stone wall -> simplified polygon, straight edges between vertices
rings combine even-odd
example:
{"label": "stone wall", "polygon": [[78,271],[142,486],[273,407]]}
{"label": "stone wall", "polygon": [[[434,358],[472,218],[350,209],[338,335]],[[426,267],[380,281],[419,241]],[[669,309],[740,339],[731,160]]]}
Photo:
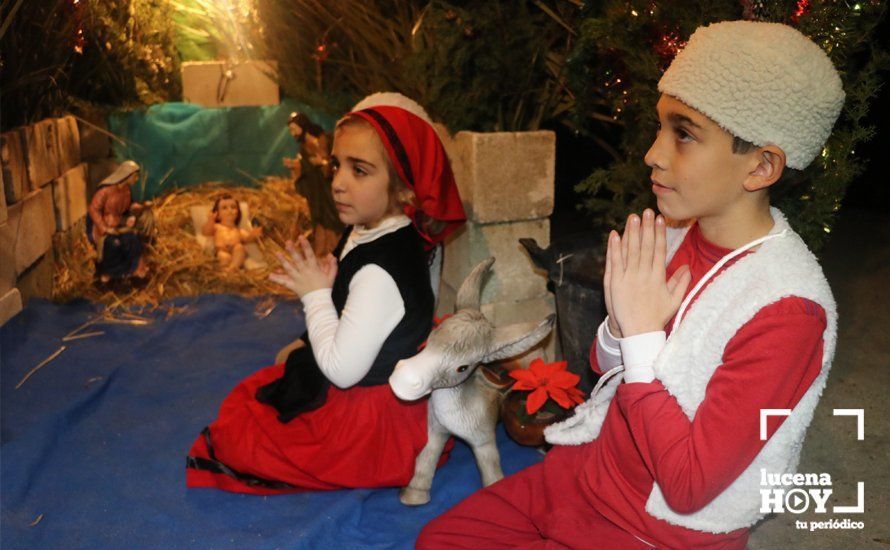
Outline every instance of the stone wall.
{"label": "stone wall", "polygon": [[[549,218],[553,210],[555,183],[555,133],[547,131],[478,133],[464,131],[449,137],[444,128],[438,127],[453,165],[455,177],[468,218],[466,226],[449,239],[445,249],[442,281],[440,288],[439,315],[452,312],[457,290],[463,280],[477,263],[490,256],[497,258],[482,293],[482,311],[497,325],[519,322],[541,320],[555,311],[552,295],[547,290],[546,273],[536,268],[519,242],[519,238],[532,237],[543,247],[548,247],[550,241]],[[548,360],[554,360],[556,338],[551,336],[542,348],[526,354],[526,358],[543,356]]]}
{"label": "stone wall", "polygon": [[85,113],[78,121],[78,128],[80,140],[81,160],[86,165],[87,187],[87,197],[91,197],[95,191],[99,182],[112,173],[117,167],[119,163],[114,158],[112,134],[109,132],[107,120],[103,112]]}
{"label": "stone wall", "polygon": [[[30,297],[50,297],[52,290],[53,264],[52,248],[54,235],[82,228],[87,209],[87,197],[89,166],[83,159],[81,148],[81,128],[73,115],[60,118],[48,119],[3,133],[0,139],[2,162],[2,193],[0,197],[0,325],[20,311]],[[111,154],[109,142],[105,157]]]}

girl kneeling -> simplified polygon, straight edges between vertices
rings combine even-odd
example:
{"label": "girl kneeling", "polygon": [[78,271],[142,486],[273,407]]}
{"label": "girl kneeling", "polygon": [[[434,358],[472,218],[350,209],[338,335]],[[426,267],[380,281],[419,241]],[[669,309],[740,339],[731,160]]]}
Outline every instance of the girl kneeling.
{"label": "girl kneeling", "polygon": [[273,280],[293,290],[303,300],[307,329],[300,346],[290,353],[285,364],[264,368],[241,382],[223,402],[218,419],[204,430],[192,447],[187,462],[187,485],[261,494],[294,491],[406,485],[412,476],[415,458],[427,439],[426,401],[408,403],[397,400],[386,383],[397,361],[415,355],[431,328],[435,300],[430,283],[428,253],[465,219],[447,156],[425,112],[416,103],[395,94],[375,94],[362,102],[336,126],[332,160],[334,164],[333,196],[341,221],[348,227],[333,255],[317,261],[306,239],[288,247],[289,257],[281,257],[284,272],[272,275]]}

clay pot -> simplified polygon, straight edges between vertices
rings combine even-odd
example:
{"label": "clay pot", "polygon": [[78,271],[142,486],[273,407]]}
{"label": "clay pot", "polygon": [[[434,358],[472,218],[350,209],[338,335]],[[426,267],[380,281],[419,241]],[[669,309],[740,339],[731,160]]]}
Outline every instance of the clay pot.
{"label": "clay pot", "polygon": [[520,406],[525,406],[523,399],[527,393],[521,392],[510,392],[501,405],[501,419],[509,436],[515,441],[521,445],[538,447],[545,444],[543,431],[548,426],[565,418],[565,414],[558,415],[549,412],[539,411],[532,416],[522,415],[522,420],[518,413]]}

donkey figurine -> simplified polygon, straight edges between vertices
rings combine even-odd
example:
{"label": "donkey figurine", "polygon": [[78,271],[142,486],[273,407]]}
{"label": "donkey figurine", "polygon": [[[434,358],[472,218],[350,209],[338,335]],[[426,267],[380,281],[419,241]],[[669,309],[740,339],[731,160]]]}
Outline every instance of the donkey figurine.
{"label": "donkey figurine", "polygon": [[450,434],[459,437],[471,446],[481,474],[483,487],[504,478],[494,434],[503,395],[499,387],[487,381],[478,365],[516,356],[528,350],[544,339],[551,330],[555,319],[555,314],[540,322],[522,323],[496,328],[480,311],[481,283],[495,259],[490,257],[476,266],[462,284],[457,295],[455,313],[432,331],[423,350],[415,356],[399,362],[389,380],[392,389],[399,398],[412,401],[431,393],[428,405],[428,441],[416,459],[414,474],[408,486],[400,490],[400,501],[406,505],[421,505],[430,502],[429,492],[438,460]]}

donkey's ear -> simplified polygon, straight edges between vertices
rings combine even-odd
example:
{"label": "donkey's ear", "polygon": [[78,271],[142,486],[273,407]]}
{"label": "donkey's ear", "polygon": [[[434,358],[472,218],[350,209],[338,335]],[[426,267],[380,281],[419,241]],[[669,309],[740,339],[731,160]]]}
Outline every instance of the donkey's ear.
{"label": "donkey's ear", "polygon": [[516,356],[525,352],[535,346],[549,334],[555,321],[556,316],[551,314],[542,322],[518,323],[494,329],[489,353],[480,361],[486,363]]}
{"label": "donkey's ear", "polygon": [[483,280],[486,275],[495,261],[495,258],[490,257],[477,264],[461,285],[458,291],[455,304],[455,311],[466,309],[479,310],[480,306],[481,289]]}

